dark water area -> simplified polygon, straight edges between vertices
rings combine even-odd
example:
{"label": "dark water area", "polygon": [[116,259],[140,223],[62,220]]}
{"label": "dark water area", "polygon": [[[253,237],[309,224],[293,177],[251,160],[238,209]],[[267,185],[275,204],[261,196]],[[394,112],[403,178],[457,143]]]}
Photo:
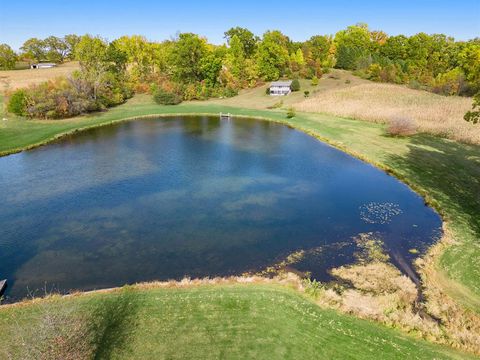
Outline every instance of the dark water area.
{"label": "dark water area", "polygon": [[45,291],[88,290],[122,285],[141,281],[234,275],[258,271],[281,261],[294,252],[305,250],[306,257],[289,266],[323,280],[328,279],[328,269],[355,261],[354,254],[358,249],[354,240],[359,234],[372,232],[383,240],[386,251],[408,265],[439,237],[441,224],[440,217],[406,186],[379,170],[293,129],[281,125],[254,120],[201,117],[173,117],[168,119],[133,121],[92,130],[34,150],[0,158],[0,279],[8,279],[7,299],[18,299],[29,294],[41,295]]}

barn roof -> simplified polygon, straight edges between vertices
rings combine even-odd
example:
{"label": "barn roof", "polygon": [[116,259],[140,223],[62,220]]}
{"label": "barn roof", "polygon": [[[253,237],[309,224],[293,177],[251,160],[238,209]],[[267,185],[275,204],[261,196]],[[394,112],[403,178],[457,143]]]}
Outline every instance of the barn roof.
{"label": "barn roof", "polygon": [[292,81],[290,80],[286,81],[275,81],[270,84],[271,87],[275,86],[278,87],[290,87],[292,83]]}

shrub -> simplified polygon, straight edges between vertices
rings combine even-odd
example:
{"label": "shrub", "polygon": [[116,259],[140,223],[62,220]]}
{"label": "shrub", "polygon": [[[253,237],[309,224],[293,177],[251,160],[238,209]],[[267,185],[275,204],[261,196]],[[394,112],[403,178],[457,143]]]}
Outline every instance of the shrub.
{"label": "shrub", "polygon": [[411,79],[409,82],[408,87],[413,88],[411,89],[419,90],[423,88],[422,84],[417,80],[415,79]]}
{"label": "shrub", "polygon": [[480,93],[478,93],[474,98],[473,104],[472,106],[472,110],[467,112],[464,117],[465,120],[474,124],[477,124],[480,120]]}
{"label": "shrub", "polygon": [[388,135],[395,136],[410,136],[416,134],[416,126],[413,120],[409,118],[405,117],[394,117],[389,122],[386,130]]}
{"label": "shrub", "polygon": [[50,119],[66,118],[94,111],[103,110],[108,107],[123,103],[126,99],[132,95],[130,90],[125,82],[119,80],[112,76],[104,75],[104,84],[99,84],[75,75],[71,78],[62,77],[17,91],[13,94],[7,107],[8,110],[14,113],[27,116],[31,118]]}
{"label": "shrub", "polygon": [[291,86],[291,90],[294,92],[299,91],[301,87],[300,84],[299,80],[298,79],[294,79],[292,82]]}
{"label": "shrub", "polygon": [[294,108],[292,107],[290,107],[287,112],[287,118],[289,118],[289,119],[294,117],[296,116],[296,112]]}
{"label": "shrub", "polygon": [[304,97],[307,98],[310,96],[310,91],[306,90],[304,92]]}
{"label": "shrub", "polygon": [[270,95],[270,87],[267,87],[265,91],[266,95]]}
{"label": "shrub", "polygon": [[23,116],[27,114],[26,112],[27,102],[27,95],[25,90],[21,89],[16,91],[10,96],[10,98],[7,107],[7,111],[16,115]]}
{"label": "shrub", "polygon": [[314,86],[318,86],[319,82],[319,80],[317,76],[314,76],[311,81],[311,85]]}
{"label": "shrub", "polygon": [[345,82],[345,84],[350,84],[351,82],[351,80],[350,79],[346,79]]}
{"label": "shrub", "polygon": [[182,98],[178,95],[175,93],[166,91],[162,89],[156,89],[153,94],[153,97],[154,101],[158,104],[165,105],[176,105],[182,102]]}
{"label": "shrub", "polygon": [[222,93],[224,97],[233,97],[238,95],[238,90],[236,88],[230,87],[224,87],[226,88],[222,88]]}
{"label": "shrub", "polygon": [[283,105],[283,100],[281,100],[277,102],[272,105],[267,107],[268,109],[272,109],[281,108]]}

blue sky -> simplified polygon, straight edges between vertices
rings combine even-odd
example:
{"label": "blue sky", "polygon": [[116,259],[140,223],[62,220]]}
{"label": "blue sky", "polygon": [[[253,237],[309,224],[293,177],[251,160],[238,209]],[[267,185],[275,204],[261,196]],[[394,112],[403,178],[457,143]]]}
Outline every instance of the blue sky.
{"label": "blue sky", "polygon": [[152,40],[162,40],[173,36],[178,32],[194,32],[206,36],[212,43],[223,43],[223,31],[233,26],[243,26],[260,35],[267,29],[279,29],[296,41],[304,40],[315,34],[333,34],[346,26],[360,22],[367,22],[372,29],[381,29],[392,35],[402,33],[408,35],[420,32],[448,34],[463,41],[480,35],[480,0],[456,0],[350,1],[339,0],[321,1],[306,0],[276,1],[245,0],[239,1],[170,1],[166,4],[160,1],[137,0],[133,1],[119,0],[113,1],[97,0],[63,1],[55,0],[39,1],[26,0],[18,1],[0,0],[0,43],[7,43],[17,50],[25,40],[31,37],[43,38],[50,35],[61,36],[68,33],[100,35],[110,40],[125,34],[141,34]]}

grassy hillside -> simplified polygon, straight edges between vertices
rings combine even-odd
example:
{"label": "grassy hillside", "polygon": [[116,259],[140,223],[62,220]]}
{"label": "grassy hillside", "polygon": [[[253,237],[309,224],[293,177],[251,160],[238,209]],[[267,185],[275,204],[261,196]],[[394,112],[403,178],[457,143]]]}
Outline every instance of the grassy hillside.
{"label": "grassy hillside", "polygon": [[363,320],[322,309],[293,290],[274,284],[224,284],[215,286],[207,285],[181,288],[137,287],[106,293],[89,294],[68,299],[56,299],[49,301],[41,301],[28,305],[4,308],[0,313],[0,325],[2,329],[0,340],[0,355],[24,359],[37,358],[40,351],[63,358],[85,359],[89,358],[102,359],[297,359],[468,359],[467,355],[419,340],[415,340],[398,332]]}

